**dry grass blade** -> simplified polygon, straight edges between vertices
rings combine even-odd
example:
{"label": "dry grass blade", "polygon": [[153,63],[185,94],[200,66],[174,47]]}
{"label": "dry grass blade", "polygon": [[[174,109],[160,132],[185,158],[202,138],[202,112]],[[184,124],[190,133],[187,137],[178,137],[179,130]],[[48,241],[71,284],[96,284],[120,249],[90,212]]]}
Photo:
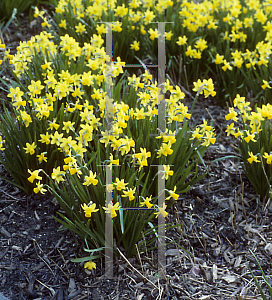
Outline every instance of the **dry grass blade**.
{"label": "dry grass blade", "polygon": [[142,274],[134,267],[132,265],[123,254],[118,247],[117,249],[120,254],[125,260],[133,270],[134,270],[142,277],[151,284],[157,289],[160,290],[160,288],[158,287],[151,281]]}

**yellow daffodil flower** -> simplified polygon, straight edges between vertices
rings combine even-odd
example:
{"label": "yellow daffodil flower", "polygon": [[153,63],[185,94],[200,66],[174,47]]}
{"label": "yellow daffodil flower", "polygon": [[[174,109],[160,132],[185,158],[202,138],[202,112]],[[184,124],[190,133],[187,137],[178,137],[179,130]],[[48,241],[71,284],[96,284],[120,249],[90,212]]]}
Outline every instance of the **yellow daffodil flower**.
{"label": "yellow daffodil flower", "polygon": [[265,90],[267,88],[271,89],[272,87],[268,84],[270,83],[265,80],[263,80],[263,82],[262,89]]}
{"label": "yellow daffodil flower", "polygon": [[184,35],[183,37],[179,37],[177,42],[175,42],[179,45],[185,45],[187,42],[187,37]]}
{"label": "yellow daffodil flower", "polygon": [[171,169],[170,171],[170,166],[168,165],[163,165],[164,169],[164,174],[162,178],[163,180],[165,177],[165,180],[168,180],[169,176],[173,176],[173,172],[174,173]]}
{"label": "yellow daffodil flower", "polygon": [[95,177],[96,177],[96,171],[93,175],[93,173],[90,169],[89,174],[89,176],[85,176],[84,178],[85,182],[84,181],[83,185],[87,185],[88,186],[92,184],[95,185],[97,185],[98,181]]}
{"label": "yellow daffodil flower", "polygon": [[236,122],[238,121],[237,115],[239,114],[235,111],[234,112],[234,108],[229,108],[229,114],[226,115],[225,118],[227,121],[231,119],[232,120]]}
{"label": "yellow daffodil flower", "polygon": [[30,153],[30,155],[33,155],[35,152],[35,148],[38,146],[34,144],[36,143],[34,141],[32,144],[26,143],[26,147],[22,148],[24,149],[26,153]]}
{"label": "yellow daffodil flower", "polygon": [[227,134],[227,136],[231,135],[229,134],[234,135],[235,133],[234,123],[229,124],[231,125],[227,125],[227,129],[225,131]]}
{"label": "yellow daffodil flower", "polygon": [[76,32],[80,33],[81,34],[85,32],[86,30],[86,26],[84,24],[80,23],[79,24],[75,26]]}
{"label": "yellow daffodil flower", "polygon": [[37,155],[37,157],[40,164],[43,160],[44,161],[47,162],[47,158],[44,154],[44,153],[39,154],[41,155]]}
{"label": "yellow daffodil flower", "polygon": [[40,183],[40,180],[37,184],[36,182],[36,186],[33,190],[36,194],[40,192],[41,194],[45,194],[45,193],[47,190],[43,188],[44,185]]}
{"label": "yellow daffodil flower", "polygon": [[51,178],[56,180],[59,185],[60,180],[61,181],[64,181],[64,178],[63,178],[65,174],[65,172],[64,171],[60,171],[60,167],[56,167],[58,168],[53,168],[53,171],[51,175]]}
{"label": "yellow daffodil flower", "polygon": [[139,48],[140,42],[134,41],[130,46],[130,48],[136,50],[134,51],[139,51],[140,47]]}
{"label": "yellow daffodil flower", "polygon": [[251,141],[256,142],[255,138],[254,140],[255,134],[253,133],[254,134],[250,134],[248,130],[246,130],[247,135],[248,136],[243,139],[245,140],[248,144],[250,140]]}
{"label": "yellow daffodil flower", "polygon": [[91,261],[89,261],[84,264],[84,268],[88,269],[89,270],[96,269],[96,264],[90,260]]}
{"label": "yellow daffodil flower", "polygon": [[116,178],[116,182],[113,184],[117,187],[115,188],[120,191],[125,189],[125,188],[128,183],[125,183],[123,178],[120,182],[119,178]]}
{"label": "yellow daffodil flower", "polygon": [[250,164],[253,162],[259,162],[261,161],[257,159],[257,155],[255,155],[251,152],[248,153],[250,157],[247,159]]}
{"label": "yellow daffodil flower", "polygon": [[35,179],[40,180],[42,180],[42,178],[43,177],[39,176],[39,172],[42,170],[37,170],[33,171],[33,172],[28,169],[28,171],[31,175],[32,176],[28,177],[28,182],[29,180],[32,184]]}
{"label": "yellow daffodil flower", "polygon": [[171,148],[171,142],[168,142],[168,144],[164,143],[163,142],[160,148],[157,152],[158,154],[157,158],[160,157],[161,157],[161,155],[167,156],[172,154],[173,152],[173,150]]}
{"label": "yellow daffodil flower", "polygon": [[154,39],[159,37],[159,34],[157,29],[153,30],[151,27],[148,32],[149,32],[150,36],[150,39],[153,40],[154,40]]}
{"label": "yellow daffodil flower", "polygon": [[146,206],[150,209],[151,207],[152,209],[153,205],[154,204],[150,203],[152,196],[148,197],[146,197],[146,199],[142,202],[140,202],[139,206],[141,207]]}
{"label": "yellow daffodil flower", "polygon": [[108,207],[103,207],[103,208],[106,212],[107,213],[111,214],[111,218],[113,218],[117,216],[117,215],[116,211],[120,209],[121,207],[119,206],[119,202],[118,202],[114,205],[113,206],[110,202],[108,205]]}
{"label": "yellow daffodil flower", "polygon": [[90,218],[92,213],[95,212],[99,211],[99,209],[96,209],[96,203],[93,203],[90,205],[89,206],[84,203],[85,204],[81,205],[82,209],[84,210],[85,216],[85,217]]}
{"label": "yellow daffodil flower", "polygon": [[136,190],[136,186],[132,191],[132,188],[131,188],[127,191],[124,190],[123,193],[122,197],[129,197],[129,201],[133,201],[131,200],[135,199],[135,198],[134,194]]}
{"label": "yellow daffodil flower", "polygon": [[171,196],[169,196],[164,200],[168,200],[172,198],[171,197],[175,199],[176,201],[179,197],[179,195],[175,193],[175,192],[177,188],[175,185],[173,192],[172,190],[170,190],[168,191],[170,195]]}
{"label": "yellow daffodil flower", "polygon": [[163,207],[159,207],[158,210],[158,212],[153,213],[156,215],[156,219],[160,214],[164,217],[166,217],[168,214],[166,211],[167,206],[164,204],[163,203]]}
{"label": "yellow daffodil flower", "polygon": [[272,158],[272,154],[270,153],[269,155],[266,151],[263,156],[267,161],[266,162],[267,164],[271,164]]}

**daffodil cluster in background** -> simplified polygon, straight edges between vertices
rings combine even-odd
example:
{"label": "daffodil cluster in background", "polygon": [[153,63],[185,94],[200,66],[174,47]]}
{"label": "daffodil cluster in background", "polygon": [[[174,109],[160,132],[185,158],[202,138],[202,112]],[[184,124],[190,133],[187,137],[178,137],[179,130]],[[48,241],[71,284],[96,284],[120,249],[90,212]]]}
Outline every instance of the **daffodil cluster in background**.
{"label": "daffodil cluster in background", "polygon": [[[38,6],[41,2],[41,0],[12,0],[8,1],[1,1],[0,4],[0,29],[3,25],[4,28],[7,22],[8,23],[13,20],[22,13],[25,12],[33,6]],[[48,4],[56,5],[57,4],[55,0],[48,0],[47,3]]]}
{"label": "daffodil cluster in background", "polygon": [[157,50],[159,37],[158,22],[165,22],[165,39],[167,62],[167,71],[174,82],[181,84],[189,91],[194,81],[212,78],[216,86],[218,103],[223,105],[227,102],[231,104],[231,100],[238,94],[245,96],[250,92],[252,101],[266,103],[270,101],[272,95],[271,88],[271,39],[271,1],[248,0],[244,1],[234,0],[222,2],[216,0],[194,1],[182,1],[160,0],[156,1],[146,0],[142,1],[132,0],[125,4],[121,1],[99,1],[61,0],[55,8],[54,19],[46,27],[47,21],[43,13],[36,8],[35,16],[43,18],[43,26],[53,33],[57,31],[60,36],[67,34],[75,39],[82,47],[94,33],[105,38],[107,26],[111,26],[114,41],[113,48],[114,59],[119,58],[129,64],[138,63],[148,57],[153,64],[157,64]]}
{"label": "daffodil cluster in background", "polygon": [[272,148],[271,130],[272,108],[271,104],[262,105],[262,107],[258,107],[254,110],[251,109],[249,101],[237,94],[235,99],[233,99],[234,107],[229,108],[229,112],[225,117],[229,124],[227,126],[226,132],[228,136],[231,135],[235,137],[238,141],[238,145],[241,153],[245,172],[256,192],[256,193],[260,195],[262,200],[267,200],[270,195],[270,190],[272,170],[271,165],[272,157],[271,146]]}

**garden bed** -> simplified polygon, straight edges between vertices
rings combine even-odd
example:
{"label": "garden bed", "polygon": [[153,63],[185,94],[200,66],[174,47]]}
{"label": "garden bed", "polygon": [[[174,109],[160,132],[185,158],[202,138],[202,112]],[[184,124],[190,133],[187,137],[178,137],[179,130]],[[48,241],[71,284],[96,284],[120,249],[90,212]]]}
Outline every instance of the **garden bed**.
{"label": "garden bed", "polygon": [[[91,271],[84,269],[83,263],[77,264],[69,261],[74,258],[84,256],[82,241],[68,230],[57,232],[60,225],[53,220],[60,208],[56,200],[52,195],[42,196],[26,195],[18,189],[2,180],[0,186],[0,291],[10,299],[55,299],[59,300],[66,299],[76,300],[87,299],[214,299],[256,299],[259,293],[247,266],[248,262],[254,274],[262,281],[261,274],[254,258],[248,250],[254,251],[265,273],[271,276],[270,261],[272,250],[272,239],[271,230],[272,212],[271,207],[260,202],[244,174],[238,159],[230,158],[211,163],[212,160],[236,154],[236,139],[222,135],[217,138],[217,143],[209,147],[204,157],[204,161],[209,174],[192,188],[189,192],[182,194],[170,211],[167,218],[182,225],[166,233],[167,237],[176,241],[177,245],[173,244],[167,247],[166,255],[167,259],[166,275],[164,280],[158,280],[157,271],[156,251],[147,253],[129,260],[122,258],[114,264],[115,279],[105,278],[104,260],[98,260],[96,269]],[[198,100],[190,121],[197,124],[204,118],[213,120],[217,135],[226,131],[225,118],[228,109],[218,107],[211,98]],[[28,40],[31,34],[36,34],[39,23],[30,24],[22,17],[21,23],[14,24],[8,29],[5,41],[8,48],[14,49],[20,40]],[[1,176],[8,176],[5,170],[1,167]],[[199,165],[200,172],[205,172],[205,166]],[[182,250],[178,246],[190,252],[192,257]],[[185,99],[187,105],[190,106],[190,99]]]}

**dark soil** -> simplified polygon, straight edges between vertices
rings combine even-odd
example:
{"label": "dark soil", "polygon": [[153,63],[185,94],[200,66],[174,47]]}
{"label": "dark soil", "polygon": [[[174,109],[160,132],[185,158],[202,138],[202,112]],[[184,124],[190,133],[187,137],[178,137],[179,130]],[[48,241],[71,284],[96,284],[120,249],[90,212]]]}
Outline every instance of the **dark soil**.
{"label": "dark soil", "polygon": [[[85,270],[82,263],[71,263],[71,259],[87,255],[83,252],[84,243],[68,230],[58,231],[61,225],[53,219],[59,210],[59,206],[51,194],[45,197],[28,195],[1,179],[0,183],[0,291],[10,299],[74,300],[89,299],[210,299],[261,299],[248,268],[248,263],[266,291],[259,268],[249,250],[255,253],[270,283],[271,277],[272,234],[271,230],[272,212],[271,207],[260,202],[244,174],[238,159],[230,158],[211,163],[215,159],[235,154],[235,140],[222,134],[215,145],[211,146],[205,155],[204,161],[209,174],[187,193],[181,195],[177,202],[172,208],[166,221],[171,221],[182,225],[167,232],[167,237],[176,242],[167,246],[166,257],[167,263],[165,275],[163,279],[157,277],[156,251],[146,253],[129,260],[122,258],[114,263],[114,278],[110,279],[105,276],[104,260],[97,260],[97,269],[92,271]],[[225,119],[226,109],[220,108],[212,100],[199,100],[196,106],[192,118],[192,122],[199,123],[203,118],[212,119],[218,135],[226,130]],[[38,23],[31,27],[26,17],[18,23],[14,23],[3,36],[4,40],[8,47],[15,49],[20,40],[27,39],[40,29]],[[0,176],[9,176],[2,167]],[[200,165],[200,173],[206,172],[204,166]],[[187,250],[190,254],[181,249]]]}

